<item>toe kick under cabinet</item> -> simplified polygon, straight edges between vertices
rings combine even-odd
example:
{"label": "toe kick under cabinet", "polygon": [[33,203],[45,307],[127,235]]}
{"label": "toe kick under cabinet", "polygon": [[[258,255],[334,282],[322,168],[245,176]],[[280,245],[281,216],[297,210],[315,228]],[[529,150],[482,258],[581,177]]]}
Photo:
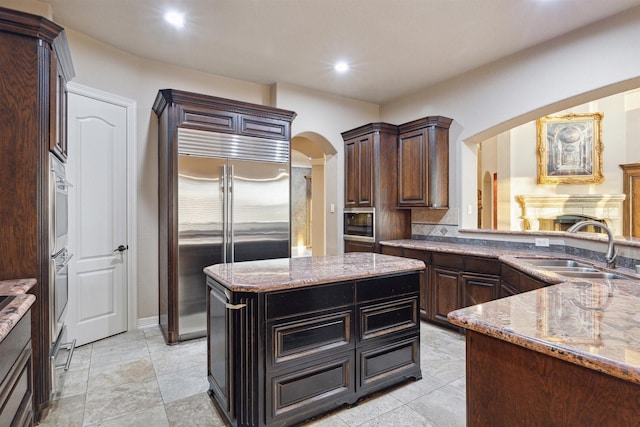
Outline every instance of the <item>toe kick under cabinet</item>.
{"label": "toe kick under cabinet", "polygon": [[420,274],[417,270],[406,274],[396,274],[259,293],[251,292],[234,292],[208,276],[208,337],[209,350],[208,373],[210,394],[232,426],[291,425],[356,401],[364,396],[412,378],[421,379],[420,362],[419,303]]}

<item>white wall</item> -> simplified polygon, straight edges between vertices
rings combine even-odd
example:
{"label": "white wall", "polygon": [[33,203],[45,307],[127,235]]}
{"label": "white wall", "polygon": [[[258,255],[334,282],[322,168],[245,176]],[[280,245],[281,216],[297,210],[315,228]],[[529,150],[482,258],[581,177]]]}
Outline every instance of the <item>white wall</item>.
{"label": "white wall", "polygon": [[[475,168],[476,160],[475,151],[464,142],[475,143],[546,114],[594,99],[640,86],[640,56],[637,51],[640,38],[640,6],[622,14],[525,51],[417,93],[381,106],[381,117],[383,121],[399,123],[429,115],[443,115],[454,119],[450,133],[450,199],[452,207],[475,205],[476,187],[460,181],[460,171]],[[475,228],[477,212],[467,213],[467,209],[459,209],[461,228]],[[439,59],[435,51],[434,60]]]}
{"label": "white wall", "polygon": [[[379,121],[379,107],[375,104],[340,97],[288,84],[279,83],[275,86],[274,103],[277,107],[296,111],[298,115],[292,125],[292,135],[296,136],[304,132],[310,132],[320,135],[330,142],[337,154],[327,158],[325,166],[325,192],[326,234],[326,255],[341,253],[343,249],[342,234],[342,211],[344,203],[344,176],[343,141],[340,133],[371,122]],[[329,208],[332,203],[335,207],[335,212],[331,213]]]}
{"label": "white wall", "polygon": [[326,203],[336,204],[336,213],[328,214],[327,229],[327,254],[334,254],[342,251],[340,214],[343,200],[342,159],[342,140],[339,132],[379,119],[379,109],[377,105],[328,95],[288,85],[278,85],[274,88],[267,86],[221,77],[134,56],[67,28],[67,33],[76,74],[75,82],[132,99],[137,102],[137,132],[138,188],[134,190],[138,196],[138,245],[137,249],[138,265],[138,318],[156,316],[158,308],[158,277],[157,168],[157,120],[151,108],[159,89],[171,88],[201,93],[259,104],[271,105],[295,111],[299,114],[293,122],[293,135],[312,131],[327,138],[339,153],[327,161],[326,172]]}

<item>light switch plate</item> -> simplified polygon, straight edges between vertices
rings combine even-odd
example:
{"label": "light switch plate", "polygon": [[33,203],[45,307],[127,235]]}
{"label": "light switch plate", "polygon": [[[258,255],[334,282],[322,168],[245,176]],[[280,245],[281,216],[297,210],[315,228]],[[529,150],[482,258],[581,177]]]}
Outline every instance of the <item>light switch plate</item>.
{"label": "light switch plate", "polygon": [[549,239],[547,238],[535,238],[535,246],[542,247],[549,247]]}

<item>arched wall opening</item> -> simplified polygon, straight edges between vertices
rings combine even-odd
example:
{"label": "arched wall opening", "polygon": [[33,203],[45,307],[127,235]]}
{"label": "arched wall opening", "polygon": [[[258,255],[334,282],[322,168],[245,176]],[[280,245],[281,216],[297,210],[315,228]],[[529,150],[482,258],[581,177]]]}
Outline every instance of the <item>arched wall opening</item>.
{"label": "arched wall opening", "polygon": [[292,157],[292,200],[291,227],[292,255],[303,256],[322,256],[326,254],[327,231],[326,206],[326,174],[325,169],[326,161],[337,153],[331,143],[324,137],[314,132],[301,132],[292,137],[291,143]]}

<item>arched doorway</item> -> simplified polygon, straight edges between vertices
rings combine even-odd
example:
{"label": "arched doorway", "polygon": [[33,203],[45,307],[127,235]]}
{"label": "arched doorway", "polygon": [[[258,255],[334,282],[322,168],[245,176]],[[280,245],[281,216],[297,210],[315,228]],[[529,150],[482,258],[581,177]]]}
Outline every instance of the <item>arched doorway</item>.
{"label": "arched doorway", "polygon": [[327,159],[335,155],[336,151],[328,140],[321,135],[311,132],[303,132],[293,137],[291,141],[291,181],[292,185],[291,198],[291,234],[292,256],[304,256],[308,255],[321,256],[326,254],[326,187],[325,166]]}

